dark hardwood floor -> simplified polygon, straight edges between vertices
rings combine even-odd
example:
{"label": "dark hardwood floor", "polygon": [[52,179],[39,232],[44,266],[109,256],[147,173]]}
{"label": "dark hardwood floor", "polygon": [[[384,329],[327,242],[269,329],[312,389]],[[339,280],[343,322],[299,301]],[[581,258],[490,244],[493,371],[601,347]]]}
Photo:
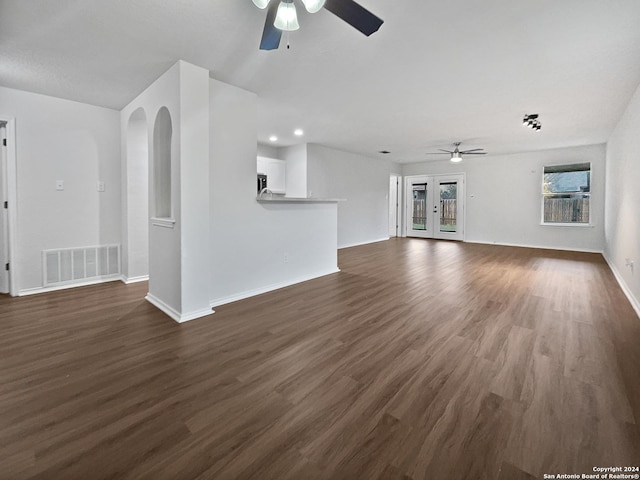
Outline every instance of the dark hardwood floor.
{"label": "dark hardwood floor", "polygon": [[594,466],[640,465],[640,322],[600,255],[423,240],[398,239],[339,251],[340,273],[218,308],[215,314],[180,326],[142,299],[148,285],[113,283],[15,299],[0,297],[0,480],[193,479],[542,479],[544,473],[591,473]]}

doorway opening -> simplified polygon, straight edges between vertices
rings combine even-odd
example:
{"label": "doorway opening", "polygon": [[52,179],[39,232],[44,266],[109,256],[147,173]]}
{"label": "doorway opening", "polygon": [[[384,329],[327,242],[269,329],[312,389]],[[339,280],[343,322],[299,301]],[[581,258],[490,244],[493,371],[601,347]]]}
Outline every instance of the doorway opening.
{"label": "doorway opening", "polygon": [[127,127],[126,159],[127,163],[126,172],[126,223],[123,253],[123,271],[126,283],[148,279],[149,269],[149,151],[149,138],[146,112],[140,107],[130,115]]}
{"label": "doorway opening", "polygon": [[406,177],[405,192],[406,217],[405,233],[407,237],[413,237],[457,240],[464,241],[464,174],[454,174],[452,175],[422,175]]}

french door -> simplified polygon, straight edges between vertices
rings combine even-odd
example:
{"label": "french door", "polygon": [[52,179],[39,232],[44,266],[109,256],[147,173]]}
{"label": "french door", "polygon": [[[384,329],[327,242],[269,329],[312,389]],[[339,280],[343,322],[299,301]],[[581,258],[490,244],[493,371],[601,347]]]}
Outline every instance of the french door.
{"label": "french door", "polygon": [[455,174],[453,175],[423,175],[406,177],[406,217],[406,236],[413,237],[459,240],[464,240],[464,174]]}

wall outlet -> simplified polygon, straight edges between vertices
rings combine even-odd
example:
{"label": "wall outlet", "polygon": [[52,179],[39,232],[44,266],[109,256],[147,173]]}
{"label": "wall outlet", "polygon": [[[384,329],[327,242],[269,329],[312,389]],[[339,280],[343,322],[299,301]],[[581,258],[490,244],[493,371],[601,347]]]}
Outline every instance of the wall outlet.
{"label": "wall outlet", "polygon": [[288,264],[289,262],[289,255],[288,253],[284,253],[283,256],[283,262],[284,264]]}
{"label": "wall outlet", "polygon": [[100,192],[105,192],[105,182],[103,181],[98,181],[97,184],[97,191]]}
{"label": "wall outlet", "polygon": [[64,181],[62,180],[56,180],[56,190],[59,191],[63,191],[64,189]]}
{"label": "wall outlet", "polygon": [[634,269],[634,261],[628,258],[626,258],[625,261],[625,266],[629,267],[633,275]]}

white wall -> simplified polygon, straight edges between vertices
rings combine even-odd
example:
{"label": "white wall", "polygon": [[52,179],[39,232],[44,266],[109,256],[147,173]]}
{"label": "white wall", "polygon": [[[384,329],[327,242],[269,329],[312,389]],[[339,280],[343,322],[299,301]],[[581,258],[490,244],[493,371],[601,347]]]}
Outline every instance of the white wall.
{"label": "white wall", "polygon": [[[640,87],[639,87],[610,138],[607,147],[606,155],[607,175],[606,179],[605,256],[640,316],[640,114]],[[634,270],[625,265],[627,257],[634,262]]]}
{"label": "white wall", "polygon": [[311,197],[344,198],[346,202],[340,202],[338,209],[338,244],[340,248],[382,240],[389,238],[389,214],[388,210],[389,176],[391,172],[399,170],[398,166],[392,162],[346,152],[314,144],[307,144],[308,167],[307,188]]}
{"label": "white wall", "polygon": [[288,147],[280,148],[278,157],[286,161],[286,196],[302,198],[307,197],[307,144],[301,144]]}
{"label": "white wall", "polygon": [[257,156],[261,156],[269,158],[279,158],[280,153],[279,148],[273,146],[257,143]]}
{"label": "white wall", "polygon": [[335,272],[337,268],[337,208],[335,204],[261,204],[256,201],[255,179],[256,175],[256,95],[215,80],[210,80],[211,121],[210,149],[211,221],[211,285],[210,300],[212,305],[217,305],[304,280]]}
{"label": "white wall", "polygon": [[[12,269],[18,291],[23,293],[43,287],[41,252],[45,249],[79,247],[106,244],[119,244],[121,240],[120,216],[121,208],[119,112],[113,110],[22,91],[0,87],[0,116],[15,118],[17,141],[17,226],[15,252],[16,261]],[[97,180],[105,181],[106,192],[97,192]],[[64,191],[56,191],[56,180],[64,180]]]}
{"label": "white wall", "polygon": [[[453,164],[449,160],[403,165],[403,175],[434,174],[466,172],[466,241],[573,250],[604,251],[605,145],[587,146],[499,156],[468,157],[458,164]],[[592,162],[592,185],[591,204],[592,226],[572,226],[566,227],[541,225],[541,197],[543,166],[548,165],[580,162]]]}

